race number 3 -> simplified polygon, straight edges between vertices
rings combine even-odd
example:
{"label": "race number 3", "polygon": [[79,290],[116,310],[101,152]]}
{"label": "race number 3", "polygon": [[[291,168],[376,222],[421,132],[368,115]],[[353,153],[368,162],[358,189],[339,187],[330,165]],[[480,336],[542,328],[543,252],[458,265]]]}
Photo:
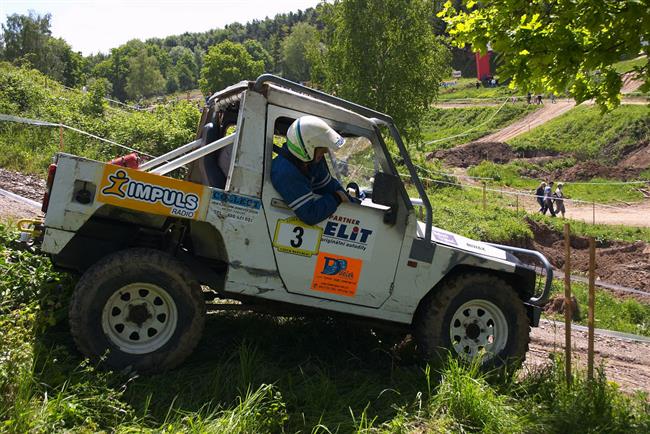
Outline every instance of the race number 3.
{"label": "race number 3", "polygon": [[274,247],[281,252],[305,256],[317,255],[319,251],[321,238],[323,231],[320,227],[307,225],[294,216],[290,218],[278,220],[276,225],[273,243]]}

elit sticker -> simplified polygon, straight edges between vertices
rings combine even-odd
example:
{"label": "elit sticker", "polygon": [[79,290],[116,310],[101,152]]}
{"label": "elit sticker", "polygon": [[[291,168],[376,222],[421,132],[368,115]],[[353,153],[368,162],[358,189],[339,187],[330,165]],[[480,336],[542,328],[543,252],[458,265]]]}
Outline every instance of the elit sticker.
{"label": "elit sticker", "polygon": [[362,268],[363,261],[360,259],[352,258],[321,252],[318,256],[313,276],[311,287],[312,290],[325,292],[350,297],[355,296]]}

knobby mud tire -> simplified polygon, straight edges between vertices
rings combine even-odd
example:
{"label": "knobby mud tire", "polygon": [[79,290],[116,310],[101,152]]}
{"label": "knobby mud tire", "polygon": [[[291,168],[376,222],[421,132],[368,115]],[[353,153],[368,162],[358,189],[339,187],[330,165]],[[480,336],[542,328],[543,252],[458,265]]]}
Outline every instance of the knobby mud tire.
{"label": "knobby mud tire", "polygon": [[[193,350],[199,341],[204,327],[206,310],[200,285],[186,266],[168,254],[157,250],[142,248],[135,248],[114,253],[100,260],[86,271],[79,281],[74,291],[69,310],[69,320],[71,333],[80,352],[93,361],[100,362],[100,366],[118,369],[131,369],[141,373],[154,373],[169,370],[179,365]],[[177,320],[172,333],[167,341],[154,351],[142,354],[134,354],[123,351],[107,336],[102,327],[102,311],[112,294],[127,285],[136,282],[154,284],[164,289],[174,302],[177,314]]]}
{"label": "knobby mud tire", "polygon": [[449,354],[459,357],[453,347],[450,335],[451,320],[457,309],[467,302],[473,300],[486,300],[499,308],[506,320],[508,329],[508,337],[504,348],[497,354],[484,360],[481,366],[482,371],[495,371],[514,370],[523,364],[529,343],[530,325],[524,304],[515,291],[507,282],[493,275],[482,273],[467,273],[444,282],[424,299],[416,314],[413,325],[418,350],[424,359],[436,363],[444,363]]}

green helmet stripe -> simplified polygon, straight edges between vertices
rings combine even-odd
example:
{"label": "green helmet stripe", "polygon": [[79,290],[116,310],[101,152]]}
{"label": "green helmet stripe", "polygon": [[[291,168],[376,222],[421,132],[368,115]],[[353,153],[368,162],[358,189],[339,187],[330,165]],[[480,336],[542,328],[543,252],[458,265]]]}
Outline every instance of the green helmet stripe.
{"label": "green helmet stripe", "polygon": [[287,139],[287,144],[290,149],[295,153],[301,156],[306,159],[310,158],[306,154],[304,150],[290,141],[288,137]]}
{"label": "green helmet stripe", "polygon": [[305,157],[308,158],[309,158],[309,156],[302,137],[301,132],[300,121],[300,117],[297,122],[297,126],[296,131],[297,129],[297,135],[299,143],[301,146],[304,152]]}

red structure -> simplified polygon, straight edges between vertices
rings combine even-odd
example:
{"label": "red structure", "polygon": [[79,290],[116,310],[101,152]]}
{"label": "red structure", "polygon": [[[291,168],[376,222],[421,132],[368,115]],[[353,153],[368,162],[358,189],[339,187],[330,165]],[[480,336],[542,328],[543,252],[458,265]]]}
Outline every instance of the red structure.
{"label": "red structure", "polygon": [[487,51],[487,53],[481,56],[480,52],[476,52],[475,55],[476,62],[477,78],[480,82],[492,76],[490,69],[490,58],[493,51]]}

